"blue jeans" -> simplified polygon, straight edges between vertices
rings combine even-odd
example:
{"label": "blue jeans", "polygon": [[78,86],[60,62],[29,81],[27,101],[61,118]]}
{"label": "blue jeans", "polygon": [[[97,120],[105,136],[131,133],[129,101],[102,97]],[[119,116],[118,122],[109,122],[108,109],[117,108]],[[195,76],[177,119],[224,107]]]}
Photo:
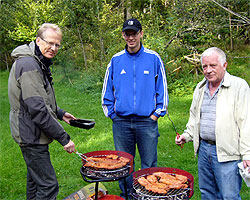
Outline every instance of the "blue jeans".
{"label": "blue jeans", "polygon": [[[113,120],[113,135],[115,147],[116,150],[126,152],[130,154],[135,158],[136,150],[136,145],[137,145],[141,160],[141,167],[142,169],[146,168],[155,167],[157,166],[157,147],[159,134],[158,131],[158,123],[149,117],[122,117],[116,116]],[[129,194],[132,187],[132,174],[126,178],[127,188],[127,194]],[[124,181],[119,181],[119,185],[122,191],[121,196],[124,197],[125,193],[124,185]]]}
{"label": "blue jeans", "polygon": [[217,199],[230,200],[237,200],[241,199],[240,194],[241,187],[242,183],[242,179],[239,173],[238,166],[236,165],[240,162],[239,160],[235,161],[222,162],[218,162],[216,150],[216,145],[209,144],[202,139],[199,149],[198,156],[198,166],[199,182],[199,186],[201,194],[201,200],[213,200]]}

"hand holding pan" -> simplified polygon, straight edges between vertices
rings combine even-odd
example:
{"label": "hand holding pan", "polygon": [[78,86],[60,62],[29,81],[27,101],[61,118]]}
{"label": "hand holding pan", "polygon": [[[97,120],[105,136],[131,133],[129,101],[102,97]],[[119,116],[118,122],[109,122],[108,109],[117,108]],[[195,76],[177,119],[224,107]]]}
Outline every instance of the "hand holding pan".
{"label": "hand holding pan", "polygon": [[90,129],[94,127],[95,123],[95,122],[94,120],[80,119],[73,119],[71,120],[70,121],[70,125],[76,127],[84,129]]}

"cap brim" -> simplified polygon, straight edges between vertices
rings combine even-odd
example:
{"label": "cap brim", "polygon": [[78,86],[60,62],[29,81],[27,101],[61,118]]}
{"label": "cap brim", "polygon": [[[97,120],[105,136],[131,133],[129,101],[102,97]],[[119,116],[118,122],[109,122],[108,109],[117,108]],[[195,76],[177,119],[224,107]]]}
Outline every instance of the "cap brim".
{"label": "cap brim", "polygon": [[126,27],[121,30],[124,31],[129,30],[133,30],[137,32],[140,30],[140,29],[133,26],[126,26]]}

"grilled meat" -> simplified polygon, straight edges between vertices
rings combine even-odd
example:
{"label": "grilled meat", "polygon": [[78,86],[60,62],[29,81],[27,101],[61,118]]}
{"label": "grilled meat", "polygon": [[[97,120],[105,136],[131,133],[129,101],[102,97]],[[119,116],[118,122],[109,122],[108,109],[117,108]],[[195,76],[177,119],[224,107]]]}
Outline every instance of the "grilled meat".
{"label": "grilled meat", "polygon": [[124,162],[129,163],[130,159],[123,157],[118,157],[118,159],[122,162]]}
{"label": "grilled meat", "polygon": [[[138,179],[138,183],[146,188],[148,188],[149,191],[153,191],[154,190],[155,192],[157,186],[158,189],[162,189],[166,190],[166,193],[169,189],[169,188],[166,184],[162,183],[159,183],[157,179],[154,175],[148,175],[147,178],[143,177],[141,177]],[[155,189],[150,189],[150,187],[154,188]]]}
{"label": "grilled meat", "polygon": [[106,158],[114,159],[118,159],[120,157],[118,155],[110,154],[111,155],[107,155]]}
{"label": "grilled meat", "polygon": [[162,183],[169,185],[177,183],[182,183],[180,181],[175,179],[169,178],[163,178],[159,179],[159,182]]}
{"label": "grilled meat", "polygon": [[183,189],[189,187],[187,186],[189,185],[185,184],[188,180],[186,176],[175,174],[177,175],[172,175],[167,173],[161,172],[156,172],[150,175],[144,176],[138,178],[138,183],[144,187],[145,187],[146,190],[161,194],[164,194],[168,192],[168,190],[173,189]]}
{"label": "grilled meat", "polygon": [[150,183],[145,177],[141,177],[138,179],[138,183],[141,185],[145,187],[147,184],[151,184]]}
{"label": "grilled meat", "polygon": [[188,187],[188,185],[187,184],[183,184],[179,182],[174,182],[176,183],[173,183],[170,185],[169,186],[170,189],[183,189]]}
{"label": "grilled meat", "polygon": [[167,173],[161,172],[156,172],[152,174],[161,179],[163,178],[166,179],[171,179],[169,180],[177,179],[175,177]]}
{"label": "grilled meat", "polygon": [[176,179],[177,179],[181,181],[183,183],[187,182],[188,178],[187,180],[187,177],[182,175],[177,174],[175,175]]}
{"label": "grilled meat", "polygon": [[149,184],[145,186],[145,190],[146,189],[149,191],[155,192],[156,193],[163,194],[167,193],[167,190],[160,188],[156,185],[152,184]]}
{"label": "grilled meat", "polygon": [[157,182],[159,183],[155,183],[152,185],[159,187],[157,188],[163,189],[167,191],[170,189],[168,185],[163,183],[161,183]]}
{"label": "grilled meat", "polygon": [[146,179],[151,183],[154,184],[154,183],[158,183],[157,177],[153,175],[148,175]]}
{"label": "grilled meat", "polygon": [[[124,157],[120,157],[116,155],[110,154],[110,155],[99,157],[89,157],[85,160],[89,161],[84,164],[85,167],[89,167],[97,169],[105,169],[109,170],[122,168],[123,167],[128,164],[130,160],[129,159]],[[94,163],[92,162],[93,160],[94,162]]]}

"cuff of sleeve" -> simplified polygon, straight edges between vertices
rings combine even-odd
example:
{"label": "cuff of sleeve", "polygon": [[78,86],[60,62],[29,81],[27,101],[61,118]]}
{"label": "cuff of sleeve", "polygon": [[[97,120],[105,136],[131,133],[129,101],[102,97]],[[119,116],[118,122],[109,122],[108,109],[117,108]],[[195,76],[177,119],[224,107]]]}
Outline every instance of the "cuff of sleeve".
{"label": "cuff of sleeve", "polygon": [[63,146],[64,146],[69,143],[70,139],[70,137],[65,131],[63,135],[61,138],[57,139],[58,142]]}
{"label": "cuff of sleeve", "polygon": [[191,142],[192,141],[192,137],[189,137],[191,136],[187,133],[185,132],[182,134],[185,138],[186,142]]}
{"label": "cuff of sleeve", "polygon": [[159,115],[155,112],[152,114],[154,115],[158,118],[161,116]]}
{"label": "cuff of sleeve", "polygon": [[110,117],[112,120],[116,115],[115,111],[114,113],[111,114]]}
{"label": "cuff of sleeve", "polygon": [[250,160],[250,155],[243,155],[242,158],[242,160]]}
{"label": "cuff of sleeve", "polygon": [[67,112],[62,109],[59,109],[58,112],[58,119],[61,120],[62,120],[64,115],[64,114]]}

